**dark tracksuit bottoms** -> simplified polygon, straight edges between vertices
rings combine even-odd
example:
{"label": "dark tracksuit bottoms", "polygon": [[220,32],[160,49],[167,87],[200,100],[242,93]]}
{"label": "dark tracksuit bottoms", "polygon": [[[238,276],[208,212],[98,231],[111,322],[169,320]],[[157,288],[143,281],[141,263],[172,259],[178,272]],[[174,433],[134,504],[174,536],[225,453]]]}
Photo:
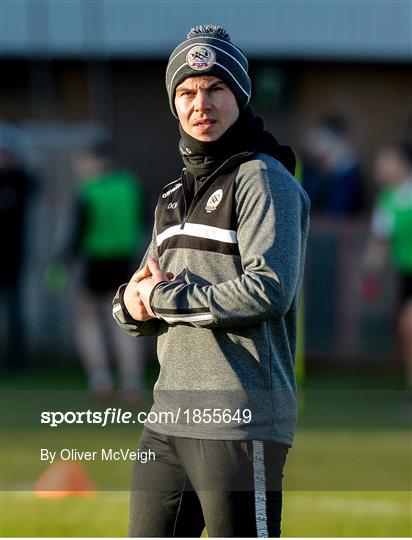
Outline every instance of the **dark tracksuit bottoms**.
{"label": "dark tracksuit bottoms", "polygon": [[282,487],[283,469],[290,446],[280,442],[245,440],[241,441],[196,439],[164,435],[145,428],[139,443],[139,451],[153,450],[156,459],[143,463],[137,460],[134,467],[131,494],[129,536],[136,537],[199,537],[206,526],[209,537],[279,537],[282,505]]}

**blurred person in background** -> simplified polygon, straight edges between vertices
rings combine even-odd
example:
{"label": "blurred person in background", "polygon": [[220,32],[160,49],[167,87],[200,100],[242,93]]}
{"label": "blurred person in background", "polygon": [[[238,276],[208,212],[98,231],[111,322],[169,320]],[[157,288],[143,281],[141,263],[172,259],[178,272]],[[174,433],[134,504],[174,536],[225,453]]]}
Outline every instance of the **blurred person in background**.
{"label": "blurred person in background", "polygon": [[110,397],[114,389],[114,376],[110,367],[110,351],[112,351],[119,371],[118,375],[122,399],[129,403],[143,402],[145,396],[144,373],[144,351],[141,343],[128,336],[112,323],[111,301],[116,283],[127,280],[131,272],[143,240],[144,228],[142,191],[139,181],[130,173],[115,167],[108,144],[98,144],[75,155],[74,168],[80,182],[75,201],[75,215],[68,245],[61,260],[67,265],[75,261],[79,262],[80,269],[75,297],[74,325],[77,345],[87,373],[90,392],[95,399],[104,399]]}
{"label": "blurred person in background", "polygon": [[373,211],[371,225],[371,235],[364,261],[365,279],[363,285],[363,292],[366,297],[371,296],[379,290],[378,283],[378,277],[383,271],[389,254],[398,276],[399,284],[399,297],[397,317],[397,330],[400,340],[402,360],[405,368],[408,387],[412,396],[412,146],[407,142],[389,144],[381,148],[376,157],[374,167],[375,180],[380,188]]}
{"label": "blurred person in background", "polygon": [[17,374],[22,372],[25,366],[27,353],[26,344],[26,336],[22,297],[22,276],[24,260],[27,212],[30,198],[33,193],[35,181],[33,176],[20,162],[17,155],[12,147],[4,145],[0,149],[0,234],[2,241],[2,261],[0,267],[0,315],[5,323],[2,327],[1,334],[1,341],[5,344],[4,367],[8,373]]}
{"label": "blurred person in background", "polygon": [[348,124],[346,119],[339,115],[331,115],[309,130],[305,138],[303,150],[303,185],[311,200],[311,211],[339,217],[346,217],[355,215],[363,206],[363,190],[361,174],[357,156],[348,135]]}

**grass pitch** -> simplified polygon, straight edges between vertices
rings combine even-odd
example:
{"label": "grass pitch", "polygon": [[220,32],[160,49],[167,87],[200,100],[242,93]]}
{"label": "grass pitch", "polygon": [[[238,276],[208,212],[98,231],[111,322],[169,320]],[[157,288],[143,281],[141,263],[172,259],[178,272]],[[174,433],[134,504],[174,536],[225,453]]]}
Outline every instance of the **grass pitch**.
{"label": "grass pitch", "polygon": [[[289,456],[285,473],[283,516],[283,536],[306,537],[379,537],[412,537],[412,446],[411,423],[412,404],[406,400],[400,380],[377,377],[344,377],[317,377],[308,380],[305,392],[301,392],[302,404],[295,444]],[[40,431],[37,421],[31,421],[26,412],[37,407],[31,396],[29,405],[20,399],[12,408],[12,422],[3,422],[0,455],[1,490],[0,495],[0,537],[118,537],[127,535],[130,463],[120,463],[109,467],[96,464],[84,464],[100,491],[94,496],[57,499],[40,499],[33,493],[33,482],[47,466],[39,463],[37,448],[40,444],[71,445],[81,449],[82,444],[133,446],[137,441],[138,429],[118,428],[97,433],[75,426],[56,432]],[[41,385],[30,383],[27,388],[39,387],[39,401],[41,405],[45,391],[56,390],[56,382],[43,376]],[[59,433],[58,439],[44,443],[46,433]],[[13,393],[13,384],[3,384],[2,389]]]}
{"label": "grass pitch", "polygon": [[[283,520],[282,535],[286,537],[352,537],[408,537],[412,535],[411,494],[406,492],[289,492],[284,492]],[[33,537],[121,537],[127,535],[128,506],[128,494],[124,492],[102,492],[90,498],[37,499],[32,492],[9,492],[2,494],[0,534],[4,537]]]}

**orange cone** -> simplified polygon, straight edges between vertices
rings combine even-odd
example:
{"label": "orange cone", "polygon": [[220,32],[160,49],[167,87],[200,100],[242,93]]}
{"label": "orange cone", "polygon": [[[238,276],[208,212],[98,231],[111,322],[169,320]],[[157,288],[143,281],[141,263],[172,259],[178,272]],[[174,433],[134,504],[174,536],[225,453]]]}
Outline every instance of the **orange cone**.
{"label": "orange cone", "polygon": [[69,496],[91,496],[96,494],[96,487],[84,467],[77,463],[69,461],[60,461],[51,465],[39,478],[35,483],[35,492],[38,497],[45,498],[59,498]]}

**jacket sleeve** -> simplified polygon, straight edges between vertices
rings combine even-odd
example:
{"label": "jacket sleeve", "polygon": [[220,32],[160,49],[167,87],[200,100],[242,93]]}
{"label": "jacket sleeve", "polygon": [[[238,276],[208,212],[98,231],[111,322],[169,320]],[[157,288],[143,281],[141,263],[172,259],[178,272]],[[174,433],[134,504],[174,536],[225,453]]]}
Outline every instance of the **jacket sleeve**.
{"label": "jacket sleeve", "polygon": [[[119,288],[112,302],[112,310],[113,316],[117,324],[127,332],[134,336],[153,336],[158,335],[160,320],[158,319],[150,319],[146,321],[138,321],[133,318],[128,311],[124,303],[123,296],[127,284],[123,284]],[[145,266],[149,254],[156,259],[158,257],[156,239],[156,222],[153,228],[151,241],[141,262],[138,271]]]}
{"label": "jacket sleeve", "polygon": [[267,319],[283,317],[289,309],[297,290],[303,262],[303,253],[308,225],[309,201],[305,193],[293,178],[283,169],[268,170],[262,161],[259,170],[251,167],[238,176],[236,190],[236,207],[238,226],[237,237],[243,273],[240,277],[215,284],[203,285],[193,283],[161,282],[151,292],[150,305],[156,316],[171,324],[182,323],[204,327],[224,327],[248,325]]}

